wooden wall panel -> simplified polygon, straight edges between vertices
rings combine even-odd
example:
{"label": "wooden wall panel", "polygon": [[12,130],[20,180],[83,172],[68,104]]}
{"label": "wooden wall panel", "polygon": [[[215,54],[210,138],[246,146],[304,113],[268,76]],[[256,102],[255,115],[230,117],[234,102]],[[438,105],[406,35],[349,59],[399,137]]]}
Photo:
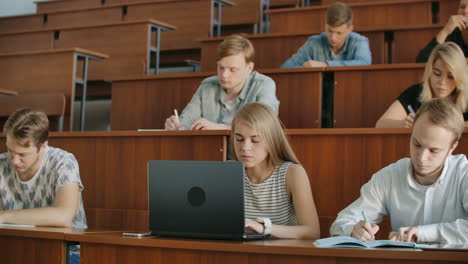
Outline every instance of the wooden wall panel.
{"label": "wooden wall panel", "polygon": [[[254,61],[256,69],[264,69],[277,68],[294,54],[307,40],[310,36],[320,34],[320,31],[301,34],[269,34],[245,35],[252,43],[255,49],[255,56]],[[380,64],[388,62],[387,47],[385,41],[384,30],[378,30],[374,31],[364,31],[359,33],[363,35],[369,39],[372,61],[373,64]],[[201,67],[202,71],[216,71],[216,48],[224,39],[222,36],[217,38],[213,38],[201,40]]]}
{"label": "wooden wall panel", "polygon": [[[412,0],[402,1],[369,2],[350,4],[354,14],[354,24],[355,30],[409,26],[430,25],[432,22],[431,1],[423,0]],[[298,33],[324,30],[325,26],[325,22],[326,6],[321,6],[317,7],[310,7],[281,9],[266,11],[270,15],[271,21],[271,33]]]}
{"label": "wooden wall panel", "polygon": [[[410,129],[321,129],[319,130],[288,130],[289,138],[294,151],[306,170],[310,180],[314,198],[321,224],[321,237],[329,236],[329,228],[339,212],[360,196],[360,187],[369,180],[374,173],[404,157],[409,157],[409,151]],[[468,154],[468,130],[466,130],[454,154]],[[386,228],[379,233],[380,238],[385,238],[389,230],[389,221],[387,220],[381,227]]]}
{"label": "wooden wall panel", "polygon": [[445,24],[448,20],[450,16],[457,14],[459,6],[460,0],[439,0],[440,9],[439,14],[439,23],[445,25]]}
{"label": "wooden wall panel", "polygon": [[152,18],[174,25],[177,29],[173,32],[162,32],[161,36],[163,40],[162,43],[162,50],[167,50],[188,49],[199,48],[199,43],[195,40],[202,38],[209,37],[212,5],[212,0],[202,0],[198,1],[172,1],[161,3],[130,5],[128,7],[127,14],[124,19],[128,21],[139,19],[147,19]]}
{"label": "wooden wall panel", "polygon": [[20,31],[35,29],[40,29],[46,26],[44,23],[44,15],[21,15],[19,16],[9,16],[0,18],[0,33]]}
{"label": "wooden wall panel", "polygon": [[2,257],[2,263],[7,264],[27,264],[31,263],[46,264],[60,264],[65,263],[65,243],[61,240],[20,237],[4,236],[0,236],[0,254]]}
{"label": "wooden wall panel", "polygon": [[394,31],[394,37],[392,45],[392,63],[403,63],[416,62],[416,58],[419,53],[437,34],[441,30],[443,26],[438,25],[436,26],[425,27],[410,29],[404,29],[404,28]]}
{"label": "wooden wall panel", "polygon": [[42,50],[53,49],[54,35],[52,31],[36,31],[38,32],[33,32],[13,34],[0,34],[0,53],[21,52],[25,51],[38,50]]}
{"label": "wooden wall panel", "polygon": [[270,77],[275,81],[277,89],[276,91],[278,100],[280,101],[279,116],[286,128],[319,128],[321,124],[322,90],[322,73],[319,71],[309,71],[272,70],[270,71],[261,71],[265,74]]}
{"label": "wooden wall panel", "polygon": [[[148,227],[147,161],[152,160],[224,160],[226,156],[226,139],[223,134],[210,132],[184,133],[150,132],[110,132],[90,133],[53,133],[49,140],[49,145],[61,148],[74,154],[80,166],[80,174],[84,187],[83,200],[86,210],[89,227],[93,227],[128,229],[144,229]],[[5,139],[2,135],[0,139],[0,153],[6,152]]]}
{"label": "wooden wall panel", "polygon": [[380,65],[351,67],[327,68],[331,71],[334,71],[334,119],[336,128],[369,127],[374,127],[378,119],[403,91],[412,85],[420,82],[422,76],[424,64],[408,64],[404,65]]}
{"label": "wooden wall panel", "polygon": [[262,0],[232,0],[230,1],[236,5],[223,9],[222,18],[222,25],[228,25],[249,24],[260,24],[260,18],[262,10],[261,9],[261,4]]}
{"label": "wooden wall panel", "polygon": [[[188,0],[184,1],[159,1],[132,3],[121,3],[88,9],[80,9],[69,11],[64,11],[47,14],[47,23],[27,23],[24,27],[22,21],[27,20],[42,21],[43,15],[37,14],[20,17],[7,18],[12,21],[7,24],[14,24],[14,27],[2,26],[2,20],[0,17],[0,32],[16,32],[26,30],[53,29],[57,28],[83,26],[100,25],[100,24],[149,19],[156,19],[170,24],[176,26],[178,30],[174,32],[163,32],[162,37],[165,41],[162,42],[162,49],[167,50],[190,49],[199,48],[196,39],[201,38],[205,38],[210,36],[210,28],[212,5],[212,0]],[[127,35],[121,35],[122,39]]]}
{"label": "wooden wall panel", "polygon": [[55,48],[68,48],[77,46],[98,52],[101,52],[109,55],[108,59],[94,62],[89,65],[88,80],[102,80],[123,75],[145,75],[147,70],[147,60],[149,45],[149,29],[150,21],[146,22],[142,21],[137,23],[122,23],[96,27],[88,27],[65,30],[60,31],[60,38],[54,41]]}
{"label": "wooden wall panel", "polygon": [[[180,114],[190,100],[204,78],[214,75],[214,73],[204,73],[193,73],[168,76],[142,78],[131,80],[114,81],[112,89],[112,103],[111,126],[112,130],[124,130],[144,128],[164,128],[165,119],[172,115],[174,109],[178,109]],[[316,70],[303,69],[295,70],[267,70],[261,72],[273,78],[276,83],[277,96],[280,102],[280,111],[279,116],[286,126],[290,128],[312,128],[320,126],[321,78],[321,73]],[[131,104],[132,110],[128,111]]]}
{"label": "wooden wall panel", "polygon": [[[57,93],[64,94],[66,98],[65,114],[66,118],[64,126],[64,130],[71,130],[73,106],[71,103],[74,99],[74,75],[75,71],[74,62],[74,50],[67,52],[54,52],[32,53],[6,53],[0,54],[0,70],[2,73],[2,85],[20,93]],[[47,67],[42,66],[47,62]]]}

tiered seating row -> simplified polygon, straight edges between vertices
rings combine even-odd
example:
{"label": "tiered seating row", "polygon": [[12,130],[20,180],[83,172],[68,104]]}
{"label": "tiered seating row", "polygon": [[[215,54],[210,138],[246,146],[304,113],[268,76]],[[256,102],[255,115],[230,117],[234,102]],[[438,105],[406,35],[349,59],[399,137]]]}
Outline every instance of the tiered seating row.
{"label": "tiered seating row", "polygon": [[79,47],[107,54],[111,57],[109,59],[92,64],[89,70],[89,80],[101,80],[118,76],[131,74],[142,75],[153,73],[157,71],[158,64],[153,58],[153,65],[151,62],[153,55],[159,56],[160,44],[168,43],[166,39],[158,40],[157,30],[171,30],[175,27],[165,23],[153,20],[111,23],[92,26],[68,27],[17,33],[10,33],[0,34],[0,52],[5,53],[23,51],[29,51],[33,49],[57,49]]}
{"label": "tiered seating row", "polygon": [[[126,132],[91,133],[93,132],[78,133],[74,132],[52,133],[49,143],[53,146],[62,148],[74,153],[80,165],[81,178],[85,187],[83,194],[89,227],[130,229],[143,230],[148,229],[147,161],[156,159],[177,160],[225,160],[227,148],[229,131],[175,132]],[[309,176],[320,221],[322,238],[328,236],[328,229],[338,212],[359,196],[360,187],[377,171],[403,157],[409,157],[409,147],[410,131],[403,129],[303,129],[287,131],[293,148]],[[467,128],[455,153],[466,153],[468,149],[468,130]],[[0,153],[5,151],[5,137],[0,136]]]}
{"label": "tiered seating row", "polygon": [[[322,127],[322,116],[330,115],[333,120],[334,127],[373,127],[380,116],[402,91],[411,85],[419,82],[423,71],[424,64],[399,64],[397,65],[381,65],[346,67],[331,67],[323,69],[287,69],[265,70],[259,71],[269,76],[276,82],[278,99],[281,102],[279,116],[287,128],[317,128]],[[203,79],[216,73],[193,73],[163,76],[131,77],[116,79],[112,81],[112,109],[111,130],[131,130],[143,128],[163,128],[165,119],[172,114],[174,109],[182,110],[189,101]],[[335,94],[332,102],[322,102],[322,89],[327,89]],[[322,103],[332,104],[333,113],[322,113]],[[324,72],[332,82],[322,82]],[[132,105],[132,111],[128,110],[128,105]],[[393,76],[399,76],[397,81]]]}

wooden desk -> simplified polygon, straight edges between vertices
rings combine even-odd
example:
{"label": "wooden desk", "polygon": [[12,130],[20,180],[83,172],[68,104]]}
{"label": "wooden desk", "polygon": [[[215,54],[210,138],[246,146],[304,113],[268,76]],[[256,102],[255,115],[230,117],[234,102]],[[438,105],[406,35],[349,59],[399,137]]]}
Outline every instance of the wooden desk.
{"label": "wooden desk", "polygon": [[[414,63],[418,54],[432,39],[441,29],[444,25],[428,25],[424,26],[410,26],[368,29],[358,30],[358,33],[368,38],[372,57],[372,64],[405,63]],[[321,34],[323,30],[300,33],[281,33],[259,34],[248,34],[246,36],[252,43],[255,48],[255,66],[259,69],[278,67],[294,54],[307,40],[310,36]],[[216,48],[224,39],[224,37],[211,38],[201,39],[201,69],[204,71],[216,71]]]}
{"label": "wooden desk", "polygon": [[[60,49],[10,53],[0,53],[0,70],[2,73],[2,86],[7,87],[19,93],[55,93],[64,94],[66,98],[65,115],[64,126],[65,130],[72,130],[73,118],[73,103],[77,87],[86,85],[87,68],[89,64],[89,60],[98,60],[107,58],[107,55],[83,49],[72,48],[68,49]],[[81,115],[81,119],[84,123],[84,111]],[[96,62],[90,62],[91,65]],[[83,99],[87,97],[83,96]]]}
{"label": "wooden desk", "polygon": [[[202,80],[216,74],[212,72],[204,72],[202,73],[172,74],[167,75],[140,77],[124,77],[112,80],[112,103],[111,126],[112,130],[126,130],[144,128],[164,128],[165,119],[173,114],[174,109],[183,110],[199,86]],[[321,118],[321,74],[320,69],[276,69],[274,70],[264,70],[260,72],[269,76],[276,82],[277,96],[280,102],[279,113],[280,118],[288,128],[311,128],[320,127]],[[133,106],[129,112],[129,105]]]}
{"label": "wooden desk", "polygon": [[[20,16],[16,16],[0,18],[0,33],[31,30],[48,29],[60,27],[66,27],[89,26],[127,21],[155,19],[172,25],[178,29],[178,31],[169,33],[165,32],[161,34],[162,38],[168,41],[162,43],[162,50],[169,50],[192,49],[198,48],[198,44],[195,39],[204,37],[215,36],[214,28],[216,24],[214,14],[221,11],[222,7],[232,5],[228,0],[179,0],[151,1],[146,0],[134,2],[109,4],[91,8],[79,8],[71,10],[61,11]],[[99,34],[95,36],[106,36],[103,34]]]}
{"label": "wooden desk", "polygon": [[[392,1],[369,1],[367,2],[348,4],[353,9],[354,19],[354,29],[357,31],[365,29],[383,28],[403,26],[409,26],[428,25],[432,24],[432,0],[394,0]],[[290,8],[270,10],[264,12],[270,15],[270,33],[298,33],[314,31],[322,31],[325,29],[326,13],[327,6],[319,6],[315,7]]]}
{"label": "wooden desk", "polygon": [[[255,49],[255,55],[254,62],[256,68],[261,69],[279,68],[281,64],[285,62],[289,58],[305,43],[310,36],[321,34],[323,31],[314,31],[316,32],[298,33],[282,33],[260,34],[249,34],[245,36],[252,42]],[[372,64],[378,64],[385,63],[388,61],[387,46],[385,39],[386,28],[381,30],[372,30],[359,32],[369,39],[370,46],[372,57]],[[217,47],[224,39],[223,37],[201,39],[201,71],[216,71],[216,51]],[[414,55],[412,62],[415,60],[416,55]]]}
{"label": "wooden desk", "polygon": [[[160,159],[165,160],[225,160],[227,139],[230,130],[190,132],[183,131],[169,132],[117,132],[51,133],[50,145],[64,149],[73,153],[79,162],[82,180],[85,188],[83,196],[89,227],[120,229],[131,229],[140,230],[149,228],[148,215],[146,164],[148,160]],[[358,197],[361,186],[369,180],[374,173],[404,157],[409,157],[409,149],[410,129],[375,129],[288,129],[287,133],[292,147],[308,174],[320,221],[322,238],[328,236],[330,226],[338,213]],[[466,128],[455,154],[468,153],[468,128]],[[381,227],[379,234],[382,239],[390,230],[388,220]],[[5,151],[5,137],[0,137],[0,153]]]}
{"label": "wooden desk", "polygon": [[[441,23],[445,23],[451,15],[457,14],[458,6],[460,2],[459,0],[442,0],[440,1],[433,1],[434,4],[439,7],[437,22]],[[341,0],[341,2],[349,3],[370,2],[370,0]],[[321,0],[321,4],[324,5],[329,5],[333,4],[336,0]]]}
{"label": "wooden desk", "polygon": [[333,72],[334,78],[334,95],[333,106],[334,128],[343,128],[374,127],[378,119],[403,91],[412,85],[420,82],[424,68],[424,64],[411,63],[413,64],[399,64],[360,66],[346,67],[330,67],[325,70]]}
{"label": "wooden desk", "polygon": [[69,233],[73,234],[98,233],[104,234],[109,233],[116,233],[121,234],[121,230],[97,229],[83,229],[65,228],[43,227],[25,228],[27,227],[8,227],[0,226],[0,254],[2,257],[2,263],[11,264],[26,264],[35,263],[62,264],[66,263],[67,253],[67,241],[65,241],[65,234]]}
{"label": "wooden desk", "polygon": [[463,252],[436,252],[408,250],[375,250],[351,249],[315,248],[312,240],[268,240],[245,242],[239,242],[179,239],[143,238],[127,238],[117,234],[67,234],[66,239],[72,241],[79,241],[81,245],[81,263],[175,263],[295,263],[299,264],[322,263],[447,263],[465,263],[467,254]]}
{"label": "wooden desk", "polygon": [[61,264],[65,263],[66,255],[66,248],[64,232],[64,228],[20,228],[22,229],[14,228],[0,227],[0,254],[2,257],[2,263],[11,264],[47,263],[54,264]]}
{"label": "wooden desk", "polygon": [[107,54],[110,56],[108,60],[97,62],[90,65],[88,80],[102,80],[125,74],[133,74],[138,75],[153,74],[157,72],[159,67],[159,56],[160,44],[165,43],[164,38],[158,38],[158,31],[171,30],[175,28],[170,25],[159,21],[151,20],[135,20],[137,21],[109,23],[91,26],[60,27],[41,30],[0,34],[0,51],[7,52],[30,51],[42,47],[45,49],[54,49],[80,47]]}

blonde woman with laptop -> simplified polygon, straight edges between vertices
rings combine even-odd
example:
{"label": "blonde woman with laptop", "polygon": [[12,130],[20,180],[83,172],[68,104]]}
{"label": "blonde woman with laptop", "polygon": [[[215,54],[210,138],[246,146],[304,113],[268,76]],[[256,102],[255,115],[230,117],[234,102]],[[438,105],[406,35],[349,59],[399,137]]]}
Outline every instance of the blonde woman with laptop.
{"label": "blonde woman with laptop", "polygon": [[236,159],[245,165],[245,205],[246,227],[259,234],[270,234],[274,237],[279,238],[304,239],[319,239],[320,231],[318,218],[307,173],[300,164],[291,148],[278,118],[269,106],[259,103],[252,103],[241,108],[234,118],[232,124],[233,133],[231,140]]}

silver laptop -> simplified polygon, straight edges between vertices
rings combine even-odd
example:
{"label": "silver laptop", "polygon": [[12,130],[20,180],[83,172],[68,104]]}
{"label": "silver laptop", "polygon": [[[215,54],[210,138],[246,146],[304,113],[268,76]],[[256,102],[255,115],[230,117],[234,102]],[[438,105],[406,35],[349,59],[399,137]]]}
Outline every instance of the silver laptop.
{"label": "silver laptop", "polygon": [[236,240],[265,238],[269,235],[245,234],[244,197],[244,165],[240,162],[198,161],[158,161],[148,161],[149,224],[152,234],[158,236],[213,239]]}

